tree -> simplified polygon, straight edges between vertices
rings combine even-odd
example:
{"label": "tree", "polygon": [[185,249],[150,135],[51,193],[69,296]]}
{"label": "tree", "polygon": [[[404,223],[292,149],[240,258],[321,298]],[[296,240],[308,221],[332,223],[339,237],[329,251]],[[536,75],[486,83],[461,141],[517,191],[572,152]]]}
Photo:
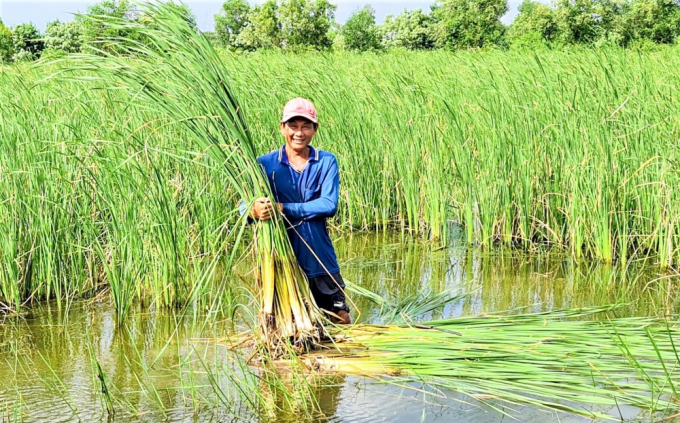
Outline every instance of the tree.
{"label": "tree", "polygon": [[79,15],[77,21],[81,24],[83,31],[83,43],[93,43],[96,48],[107,51],[111,51],[115,50],[114,44],[107,41],[114,38],[130,38],[131,34],[128,30],[105,24],[106,20],[121,20],[134,21],[138,20],[139,16],[138,10],[130,0],[105,0],[100,3],[88,7],[86,15]]}
{"label": "tree", "polygon": [[511,24],[507,32],[508,41],[513,45],[520,45],[530,47],[534,47],[538,44],[545,44],[553,42],[557,36],[558,32],[558,28],[555,21],[554,12],[552,8],[544,4],[531,0],[524,0],[519,7],[519,14]]}
{"label": "tree", "polygon": [[61,23],[57,20],[52,22],[48,23],[45,34],[45,46],[47,50],[69,53],[76,53],[81,51],[83,44],[83,29],[79,22],[73,21]]}
{"label": "tree", "polygon": [[680,2],[671,0],[637,0],[624,5],[624,12],[615,30],[621,34],[621,45],[629,45],[634,42],[646,40],[659,44],[669,44],[674,42],[680,35]]}
{"label": "tree", "polygon": [[249,21],[250,7],[248,3],[244,0],[228,0],[223,3],[222,8],[219,14],[215,15],[215,29],[219,43],[226,47],[234,45],[238,37],[247,25]]}
{"label": "tree", "polygon": [[14,54],[14,47],[13,36],[12,31],[3,24],[0,19],[0,63],[7,63],[11,62]]}
{"label": "tree", "polygon": [[382,26],[382,44],[386,47],[397,47],[415,50],[422,49],[434,49],[435,43],[433,32],[433,27],[435,22],[432,15],[424,13],[420,8],[412,11],[404,10],[403,13],[395,18],[389,14]]}
{"label": "tree", "polygon": [[451,49],[472,48],[480,48],[493,45],[501,45],[504,41],[505,26],[500,22],[500,18],[508,11],[507,0],[445,0],[434,5],[432,13],[437,21],[435,29],[435,38],[437,46]]}
{"label": "tree", "polygon": [[44,49],[44,41],[41,36],[39,30],[32,23],[18,24],[12,28],[12,34],[14,49],[14,60],[18,61],[25,60],[33,60],[38,58]]}
{"label": "tree", "polygon": [[556,24],[558,29],[557,40],[563,44],[593,44],[599,41],[608,40],[618,43],[612,31],[616,18],[621,15],[621,6],[612,0],[556,0],[556,6],[554,14]]}
{"label": "tree", "polygon": [[344,42],[345,49],[361,52],[379,50],[381,47],[378,29],[375,23],[375,11],[367,5],[353,13],[342,27],[341,32]]}
{"label": "tree", "polygon": [[284,0],[279,9],[279,20],[281,27],[281,35],[283,46],[287,49],[301,49],[311,48],[319,50],[330,48],[333,42],[329,36],[329,31],[334,21],[334,14],[336,7],[327,0]]}
{"label": "tree", "polygon": [[254,50],[264,48],[281,47],[281,33],[280,24],[278,18],[278,6],[276,0],[269,0],[260,6],[256,6],[252,8],[248,16],[245,26],[241,31],[234,42],[233,47],[248,50]]}

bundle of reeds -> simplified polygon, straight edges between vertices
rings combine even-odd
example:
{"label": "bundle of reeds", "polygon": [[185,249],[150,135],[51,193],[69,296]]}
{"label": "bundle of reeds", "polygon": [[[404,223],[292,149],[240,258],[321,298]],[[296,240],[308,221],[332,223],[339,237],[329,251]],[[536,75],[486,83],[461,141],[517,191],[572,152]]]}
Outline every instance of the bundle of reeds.
{"label": "bundle of reeds", "polygon": [[358,325],[349,329],[339,329],[333,333],[334,341],[326,350],[306,356],[305,360],[310,367],[324,371],[382,377],[393,383],[405,385],[411,382],[421,382],[440,389],[449,389],[479,400],[500,412],[512,414],[512,410],[501,406],[517,404],[568,412],[594,418],[612,419],[606,408],[624,405],[630,405],[654,412],[674,414],[680,411],[676,385],[680,380],[677,370],[680,360],[675,343],[680,333],[680,329],[664,320],[652,318],[605,318],[612,307],[601,307],[509,316],[478,316],[454,318],[409,326]]}
{"label": "bundle of reeds", "polygon": [[[66,60],[67,66],[62,72],[75,73],[75,78],[99,79],[105,88],[128,91],[131,95],[130,108],[137,108],[167,121],[168,125],[180,125],[190,138],[184,141],[194,143],[221,166],[221,174],[215,178],[226,178],[228,184],[242,199],[251,200],[260,197],[271,197],[271,191],[266,177],[257,161],[257,154],[241,108],[229,88],[229,78],[217,54],[207,38],[186,22],[181,11],[170,4],[146,2],[140,10],[140,18],[133,21],[102,16],[96,17],[102,24],[132,35],[128,38],[105,39],[99,42],[116,45],[116,49],[99,49],[97,43],[91,44],[89,53],[69,56]],[[322,316],[312,297],[307,280],[295,259],[282,216],[277,210],[272,220],[254,223],[254,248],[257,264],[258,297],[260,302],[260,325],[273,355],[281,342],[291,342],[296,348],[319,338]],[[245,216],[239,221],[245,226]]]}

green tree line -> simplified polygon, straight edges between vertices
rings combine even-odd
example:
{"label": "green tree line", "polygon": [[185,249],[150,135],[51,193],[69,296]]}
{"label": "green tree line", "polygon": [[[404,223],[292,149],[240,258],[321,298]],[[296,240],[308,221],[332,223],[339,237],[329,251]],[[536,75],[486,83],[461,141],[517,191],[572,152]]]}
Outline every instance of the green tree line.
{"label": "green tree line", "polygon": [[508,48],[517,47],[547,47],[556,48],[569,45],[616,45],[626,47],[644,43],[670,44],[680,40],[680,0],[556,0],[550,5],[531,0],[524,0],[514,21],[508,27],[499,20],[508,12],[507,0],[442,0],[431,4],[429,12],[421,9],[405,10],[397,16],[389,15],[381,25],[376,22],[374,9],[367,5],[353,13],[343,25],[334,22],[334,5],[326,0],[269,0],[262,5],[251,6],[246,0],[226,0],[215,18],[215,40],[224,47],[239,50],[252,50],[271,47],[286,49],[321,49],[330,48],[360,51],[383,50],[392,48],[419,49],[446,49],[450,50],[492,47]]}
{"label": "green tree line", "polygon": [[[357,10],[342,25],[335,21],[336,6],[328,0],[268,0],[261,4],[251,5],[245,0],[226,0],[215,18],[215,31],[208,34],[217,45],[234,50],[253,51],[261,49],[279,49],[292,51],[325,50],[377,51],[398,48],[415,50],[489,48],[558,48],[571,45],[616,45],[626,47],[651,44],[672,44],[680,41],[680,0],[554,0],[550,6],[533,0],[526,0],[519,6],[519,14],[508,27],[499,20],[508,10],[507,0],[443,0],[433,3],[427,12],[421,9],[405,10],[397,16],[389,15],[381,25],[376,22],[374,9],[367,5]],[[96,48],[107,49],[106,39],[127,34],[105,30],[99,21],[89,16],[112,17],[134,20],[142,18],[131,0],[105,0],[88,8],[86,13],[69,22],[51,21],[43,34],[30,22],[7,28],[0,20],[0,62],[32,60],[44,54],[80,52],[84,45],[96,41]],[[195,19],[186,6],[177,5],[195,28]]]}

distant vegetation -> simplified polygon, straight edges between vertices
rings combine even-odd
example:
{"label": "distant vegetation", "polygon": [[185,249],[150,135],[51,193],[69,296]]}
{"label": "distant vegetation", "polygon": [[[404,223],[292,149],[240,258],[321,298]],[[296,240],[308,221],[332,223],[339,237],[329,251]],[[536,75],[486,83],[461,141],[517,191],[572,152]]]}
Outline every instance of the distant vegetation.
{"label": "distant vegetation", "polygon": [[[381,51],[397,48],[415,50],[489,48],[559,48],[572,45],[640,47],[676,43],[680,37],[680,0],[553,0],[552,5],[526,0],[519,6],[519,14],[509,27],[499,20],[508,10],[507,0],[444,0],[433,3],[428,10],[405,10],[398,16],[388,16],[383,24],[376,23],[374,11],[369,4],[355,11],[343,25],[335,21],[336,6],[327,0],[271,0],[252,6],[245,0],[226,0],[215,18],[215,31],[207,34],[215,44],[232,50],[251,51],[263,49],[278,49],[290,51],[321,50]],[[102,25],[82,14],[71,22],[50,22],[43,34],[31,22],[8,28],[0,22],[0,61],[7,62],[32,60],[46,54],[79,52],[86,43],[105,37],[125,36],[124,30],[104,33]],[[87,8],[86,13],[137,20],[142,19],[134,2],[127,0],[106,0]],[[185,12],[187,19],[196,27],[195,20],[187,6],[178,6]],[[107,44],[100,44],[100,48],[107,48]]]}

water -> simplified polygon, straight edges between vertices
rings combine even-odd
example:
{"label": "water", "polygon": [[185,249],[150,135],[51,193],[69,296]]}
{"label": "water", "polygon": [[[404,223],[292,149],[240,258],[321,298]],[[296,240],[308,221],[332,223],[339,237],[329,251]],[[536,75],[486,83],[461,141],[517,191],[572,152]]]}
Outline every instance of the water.
{"label": "water", "polygon": [[[278,393],[282,390],[270,386],[265,369],[255,369],[244,373],[241,366],[246,358],[227,351],[224,338],[234,330],[229,322],[197,318],[181,318],[170,313],[132,312],[124,327],[115,328],[115,312],[104,298],[73,304],[68,314],[48,304],[38,306],[23,318],[7,318],[0,326],[0,421],[52,422],[91,421],[163,421],[176,422],[227,421],[418,422],[499,422],[509,418],[467,397],[451,392],[441,392],[416,384],[403,388],[353,376],[328,376],[302,381],[299,373],[284,374],[278,379],[289,391],[298,393],[298,399]],[[678,313],[678,302],[674,294],[678,278],[640,261],[617,266],[573,263],[567,256],[551,253],[535,257],[511,251],[484,252],[466,249],[459,241],[444,249],[393,235],[341,236],[335,240],[344,278],[394,301],[421,292],[436,292],[447,289],[470,294],[420,318],[424,320],[467,315],[546,310],[618,303],[624,304],[617,312],[620,316],[643,315],[661,316]],[[589,421],[580,417],[524,407],[515,407],[513,413],[523,421],[544,422]],[[377,306],[362,298],[354,298],[353,317],[366,322],[374,322],[378,313]],[[628,421],[649,419],[634,408],[605,410]],[[313,397],[318,401],[318,408],[299,408]],[[110,417],[107,412],[107,396],[116,415]]]}

